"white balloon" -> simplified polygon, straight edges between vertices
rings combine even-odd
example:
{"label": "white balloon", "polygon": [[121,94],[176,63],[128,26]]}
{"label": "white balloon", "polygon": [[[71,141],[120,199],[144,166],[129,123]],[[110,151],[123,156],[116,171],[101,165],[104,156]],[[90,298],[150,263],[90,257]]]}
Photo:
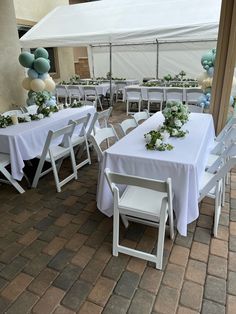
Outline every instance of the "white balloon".
{"label": "white balloon", "polygon": [[45,90],[49,92],[52,92],[55,88],[55,82],[52,80],[48,78],[49,79],[47,79],[44,81],[45,85]]}
{"label": "white balloon", "polygon": [[28,77],[27,77],[23,79],[22,83],[22,87],[27,90],[30,90],[31,88],[31,79]]}
{"label": "white balloon", "polygon": [[45,86],[45,84],[43,80],[39,79],[33,79],[31,82],[31,89],[36,92],[39,92],[44,90]]}

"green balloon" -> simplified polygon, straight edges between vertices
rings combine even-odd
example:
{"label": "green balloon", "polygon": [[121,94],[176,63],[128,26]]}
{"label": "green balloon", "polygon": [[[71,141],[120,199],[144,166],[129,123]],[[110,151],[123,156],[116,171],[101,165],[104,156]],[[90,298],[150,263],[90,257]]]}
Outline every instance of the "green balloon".
{"label": "green balloon", "polygon": [[34,69],[40,74],[43,74],[49,71],[50,67],[50,65],[48,61],[48,60],[45,59],[41,57],[40,57],[36,59],[33,64]]}
{"label": "green balloon", "polygon": [[213,66],[215,63],[216,53],[215,55],[214,53],[212,60]]}
{"label": "green balloon", "polygon": [[201,59],[201,64],[204,65],[204,63],[202,62],[207,61],[207,64],[210,60],[211,62],[213,58],[213,54],[212,51],[208,51],[210,52],[204,54]]}
{"label": "green balloon", "polygon": [[34,60],[34,55],[28,52],[22,52],[19,56],[19,61],[22,66],[27,68],[31,68],[33,64]]}
{"label": "green balloon", "polygon": [[42,48],[37,48],[34,53],[35,57],[35,59],[42,57],[43,58],[47,59],[49,56],[48,51],[46,49]]}

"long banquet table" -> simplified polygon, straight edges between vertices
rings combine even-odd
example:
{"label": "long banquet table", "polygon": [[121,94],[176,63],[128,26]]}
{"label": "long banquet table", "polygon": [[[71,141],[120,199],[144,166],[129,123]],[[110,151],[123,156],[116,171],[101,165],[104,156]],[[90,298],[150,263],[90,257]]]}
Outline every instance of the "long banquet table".
{"label": "long banquet table", "polygon": [[[90,123],[96,110],[93,106],[85,106],[78,108],[67,108],[55,113],[51,116],[40,120],[22,123],[4,128],[0,129],[0,152],[10,154],[11,164],[11,170],[13,178],[17,180],[21,180],[23,176],[24,160],[29,160],[34,158],[41,154],[49,130],[53,131],[61,128],[67,125],[69,121],[78,119],[90,113],[91,115],[89,123]],[[57,139],[56,145],[60,139]]]}
{"label": "long banquet table", "polygon": [[198,201],[199,189],[199,183],[203,174],[211,147],[213,144],[215,134],[212,116],[208,114],[191,113],[188,121],[183,128],[190,132],[182,139],[170,138],[169,143],[173,145],[174,149],[170,151],[150,151],[146,150],[145,145],[144,134],[157,127],[163,123],[165,117],[159,111],[115,144],[105,151],[103,162],[101,168],[97,198],[97,206],[106,216],[111,216],[113,212],[112,205],[113,199],[104,175],[104,169],[107,167],[116,172],[123,173],[156,179],[165,180],[171,176],[174,195],[174,203],[173,205],[176,217],[177,227],[180,234],[185,236],[187,233],[187,225],[196,219],[199,215]]}

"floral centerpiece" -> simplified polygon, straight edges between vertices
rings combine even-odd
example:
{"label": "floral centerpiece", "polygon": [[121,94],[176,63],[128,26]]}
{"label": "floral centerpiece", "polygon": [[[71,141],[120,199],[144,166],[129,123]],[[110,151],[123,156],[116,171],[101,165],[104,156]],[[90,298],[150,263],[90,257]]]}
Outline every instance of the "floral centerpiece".
{"label": "floral centerpiece", "polygon": [[181,130],[182,126],[188,121],[189,112],[188,111],[188,107],[181,102],[171,101],[173,102],[167,102],[166,106],[162,112],[165,118],[162,129],[168,131],[171,137],[183,137],[186,135],[187,131],[185,131]]}
{"label": "floral centerpiece", "polygon": [[158,150],[160,151],[171,150],[174,148],[171,144],[167,143],[168,137],[184,137],[188,131],[181,130],[182,126],[188,121],[189,112],[187,106],[180,102],[176,102],[167,102],[166,106],[162,113],[165,119],[164,123],[155,130],[151,130],[151,131],[144,135],[146,142],[146,148],[149,150]]}

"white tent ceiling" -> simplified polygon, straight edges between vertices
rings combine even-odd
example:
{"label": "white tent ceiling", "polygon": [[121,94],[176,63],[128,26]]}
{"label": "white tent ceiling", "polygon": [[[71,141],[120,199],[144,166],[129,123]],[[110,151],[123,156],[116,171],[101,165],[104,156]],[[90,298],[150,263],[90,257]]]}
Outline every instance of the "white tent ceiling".
{"label": "white tent ceiling", "polygon": [[153,42],[157,39],[160,41],[171,41],[213,39],[217,38],[220,9],[221,0],[143,0],[105,0],[87,3],[58,7],[47,15],[20,39],[21,45],[26,48],[42,47],[79,46],[111,43],[115,44],[141,42]]}

